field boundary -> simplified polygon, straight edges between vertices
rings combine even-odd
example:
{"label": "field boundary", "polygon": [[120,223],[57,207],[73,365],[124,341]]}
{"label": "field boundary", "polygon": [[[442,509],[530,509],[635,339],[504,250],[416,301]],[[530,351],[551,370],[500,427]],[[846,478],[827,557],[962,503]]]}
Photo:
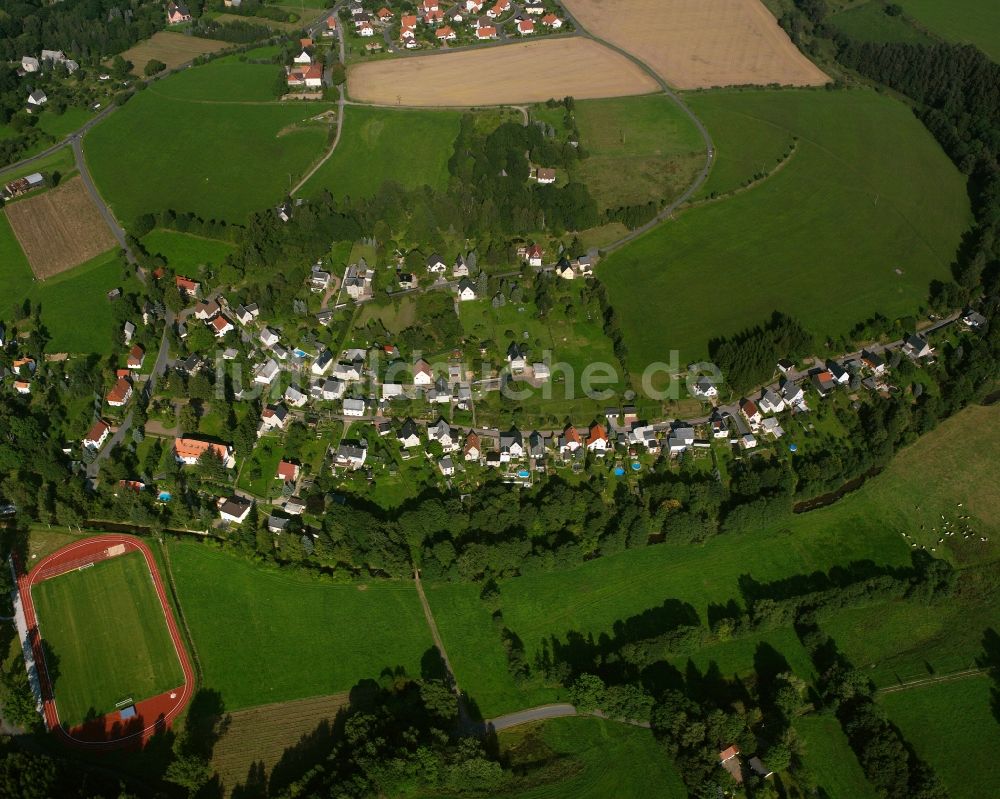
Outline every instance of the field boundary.
{"label": "field boundary", "polygon": [[948,674],[916,679],[895,685],[883,687],[876,690],[876,695],[900,692],[906,690],[931,686],[937,684],[951,682],[978,676],[988,676],[990,670],[978,668],[974,668]]}
{"label": "field boundary", "polygon": [[[135,537],[118,534],[106,534],[71,543],[42,559],[30,572],[17,574],[17,587],[26,621],[28,641],[36,663],[43,718],[47,729],[71,746],[88,749],[110,749],[140,744],[166,728],[187,706],[195,685],[194,673],[165,591],[153,553],[145,543]],[[67,728],[60,722],[52,682],[46,665],[41,634],[31,592],[34,585],[83,567],[88,558],[91,564],[132,552],[141,552],[151,577],[184,677],[184,684],[166,693],[145,699],[135,704],[135,721],[123,725],[112,712],[81,727]]]}

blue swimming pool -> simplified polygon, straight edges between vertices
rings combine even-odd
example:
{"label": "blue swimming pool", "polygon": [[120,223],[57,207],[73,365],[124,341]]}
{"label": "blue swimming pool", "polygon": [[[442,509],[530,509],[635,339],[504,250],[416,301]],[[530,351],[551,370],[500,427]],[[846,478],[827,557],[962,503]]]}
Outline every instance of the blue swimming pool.
{"label": "blue swimming pool", "polygon": [[632,462],[631,466],[632,470],[637,472],[641,470],[641,464],[638,462]]}
{"label": "blue swimming pool", "polygon": [[622,477],[625,473],[625,469],[619,466],[614,468],[614,472],[615,476]]}
{"label": "blue swimming pool", "polygon": [[526,470],[520,470],[518,473],[518,477],[524,479],[530,477],[530,473],[529,471],[525,469]]}
{"label": "blue swimming pool", "polygon": [[169,502],[172,497],[171,493],[166,491],[161,491],[158,495],[159,501],[165,502]]}

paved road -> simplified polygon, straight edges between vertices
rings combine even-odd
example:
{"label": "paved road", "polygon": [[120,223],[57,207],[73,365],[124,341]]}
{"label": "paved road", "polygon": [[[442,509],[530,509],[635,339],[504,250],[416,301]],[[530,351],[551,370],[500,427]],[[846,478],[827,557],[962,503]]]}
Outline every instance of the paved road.
{"label": "paved road", "polygon": [[135,264],[135,258],[127,243],[125,232],[100,194],[90,174],[82,148],[82,133],[71,135],[70,140],[77,168],[87,190],[108,226],[124,251],[129,262]]}

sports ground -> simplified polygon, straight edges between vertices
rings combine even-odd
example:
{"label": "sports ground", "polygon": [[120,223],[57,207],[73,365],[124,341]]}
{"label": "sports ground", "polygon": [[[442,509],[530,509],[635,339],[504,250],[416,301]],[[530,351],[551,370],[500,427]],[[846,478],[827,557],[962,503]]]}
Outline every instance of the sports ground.
{"label": "sports ground", "polygon": [[29,574],[19,579],[19,590],[40,682],[46,726],[57,730],[71,744],[92,747],[113,747],[144,739],[164,727],[184,709],[193,688],[194,676],[151,551],[145,544],[130,536],[104,535],[75,542],[42,559]]}

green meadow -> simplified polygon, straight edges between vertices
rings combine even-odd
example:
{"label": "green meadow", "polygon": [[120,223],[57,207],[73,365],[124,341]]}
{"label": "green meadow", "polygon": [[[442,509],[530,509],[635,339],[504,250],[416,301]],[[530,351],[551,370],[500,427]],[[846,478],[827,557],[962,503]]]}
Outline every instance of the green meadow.
{"label": "green meadow", "polygon": [[899,0],[905,13],[936,34],[949,41],[974,44],[996,61],[1000,61],[1000,18],[995,3],[978,0]]}
{"label": "green meadow", "polygon": [[935,40],[910,22],[905,15],[891,16],[885,12],[886,3],[876,0],[871,1],[842,11],[828,18],[831,24],[848,36],[859,41],[888,42],[900,42],[914,44],[934,44]]}
{"label": "green meadow", "polygon": [[166,229],[155,229],[142,238],[142,244],[151,255],[162,255],[173,270],[180,273],[194,272],[202,265],[218,267],[222,262],[235,248],[231,243],[219,240],[188,234]]}
{"label": "green meadow", "polygon": [[[984,531],[993,529],[998,491],[991,481],[969,479],[987,472],[1000,456],[1000,407],[969,407],[899,454],[887,470],[832,506],[796,516],[772,528],[734,536],[719,536],[700,546],[660,544],[590,561],[577,567],[508,579],[499,583],[504,623],[523,640],[529,664],[553,640],[565,642],[571,632],[593,637],[614,636],[617,623],[645,613],[665,618],[675,615],[680,602],[706,623],[710,605],[743,604],[739,581],[746,576],[763,583],[867,560],[882,566],[908,566],[912,548],[902,536],[904,531],[931,546],[933,520],[961,500]],[[506,655],[476,585],[434,584],[426,591],[460,685],[476,702],[485,718],[562,697],[557,690],[538,681],[519,687],[507,671]],[[803,678],[811,678],[813,669],[791,630],[778,630],[709,646],[691,656],[691,661],[702,673],[714,667],[726,675],[750,673],[759,645],[773,646]],[[927,632],[926,616],[939,612],[939,625],[954,624],[961,614],[903,602],[896,632],[886,620],[884,632],[895,636],[884,646],[887,652],[905,651],[907,660],[917,663],[936,638]],[[868,622],[857,624],[858,619],[885,615],[883,605],[836,613],[838,624],[830,634],[859,667],[873,662],[860,647],[879,648],[882,644],[867,641]],[[993,562],[998,552],[992,538],[989,543],[950,540],[933,554],[962,566]],[[982,609],[988,599],[964,605],[966,633],[960,636],[968,658],[979,653],[983,628],[997,615]],[[672,657],[671,664],[683,672],[687,656]],[[841,642],[844,631],[855,631]],[[952,459],[962,451],[965,459]]]}
{"label": "green meadow", "polygon": [[115,343],[114,317],[106,293],[114,288],[127,286],[116,251],[110,251],[72,269],[40,282],[35,279],[5,215],[0,214],[0,274],[10,299],[0,305],[0,319],[11,320],[14,302],[21,303],[26,299],[41,306],[41,320],[50,336],[47,352],[91,353],[110,353]]}
{"label": "green meadow", "polygon": [[[688,101],[713,134],[720,159],[734,153],[726,171],[727,183],[740,173],[732,162],[757,163],[783,151],[792,136],[798,136],[797,150],[782,169],[754,188],[729,198],[690,209],[612,255],[598,269],[619,315],[635,373],[677,349],[684,364],[706,356],[709,338],[730,335],[766,319],[777,309],[793,315],[818,334],[838,334],[877,311],[891,318],[915,311],[926,297],[930,280],[947,278],[957,244],[971,217],[963,178],[905,104],[867,90],[837,91],[784,91],[726,91],[689,94]],[[747,145],[743,133],[755,130]]]}
{"label": "green meadow", "polygon": [[74,571],[39,583],[31,590],[37,609],[42,638],[47,648],[46,661],[54,677],[54,692],[61,722],[69,727],[83,722],[92,711],[101,714],[113,712],[117,702],[130,697],[136,701],[149,698],[182,685],[184,677],[145,559],[137,552],[99,563],[84,571]]}
{"label": "green meadow", "polygon": [[855,755],[852,750],[837,718],[831,714],[808,715],[795,720],[794,727],[800,741],[801,761],[823,792],[819,795],[832,799],[877,799],[878,794],[867,780]]}
{"label": "green meadow", "polygon": [[99,190],[126,226],[142,213],[164,210],[191,211],[204,218],[243,223],[251,213],[279,202],[299,175],[320,156],[328,140],[329,125],[311,119],[329,108],[329,104],[281,104],[277,102],[223,100],[218,98],[237,85],[239,96],[263,97],[269,66],[227,63],[194,68],[158,82],[155,88],[138,93],[128,104],[91,131],[84,140],[87,160]]}
{"label": "green meadow", "polygon": [[234,56],[225,56],[198,67],[184,70],[149,87],[146,92],[179,100],[240,102],[253,101],[276,101],[275,85],[284,74],[282,67],[276,64],[252,64],[240,61]]}
{"label": "green meadow", "polygon": [[300,191],[306,197],[328,189],[336,198],[371,196],[385,181],[393,181],[407,188],[428,185],[436,189],[444,189],[448,180],[448,163],[459,128],[461,112],[371,108],[345,105],[342,135],[337,149]]}
{"label": "green meadow", "polygon": [[1000,739],[1000,723],[997,718],[995,685],[985,674],[955,681],[939,683],[881,695],[879,702],[919,756],[931,765],[944,784],[952,799],[980,799],[1000,795],[1000,762],[988,756],[989,742]]}
{"label": "green meadow", "polygon": [[203,670],[205,687],[220,691],[227,710],[346,691],[363,678],[376,678],[386,669],[404,668],[409,675],[420,675],[423,656],[433,645],[414,587],[411,583],[334,585],[301,575],[261,567],[236,555],[192,542],[173,542],[169,545],[170,563],[182,608]]}

